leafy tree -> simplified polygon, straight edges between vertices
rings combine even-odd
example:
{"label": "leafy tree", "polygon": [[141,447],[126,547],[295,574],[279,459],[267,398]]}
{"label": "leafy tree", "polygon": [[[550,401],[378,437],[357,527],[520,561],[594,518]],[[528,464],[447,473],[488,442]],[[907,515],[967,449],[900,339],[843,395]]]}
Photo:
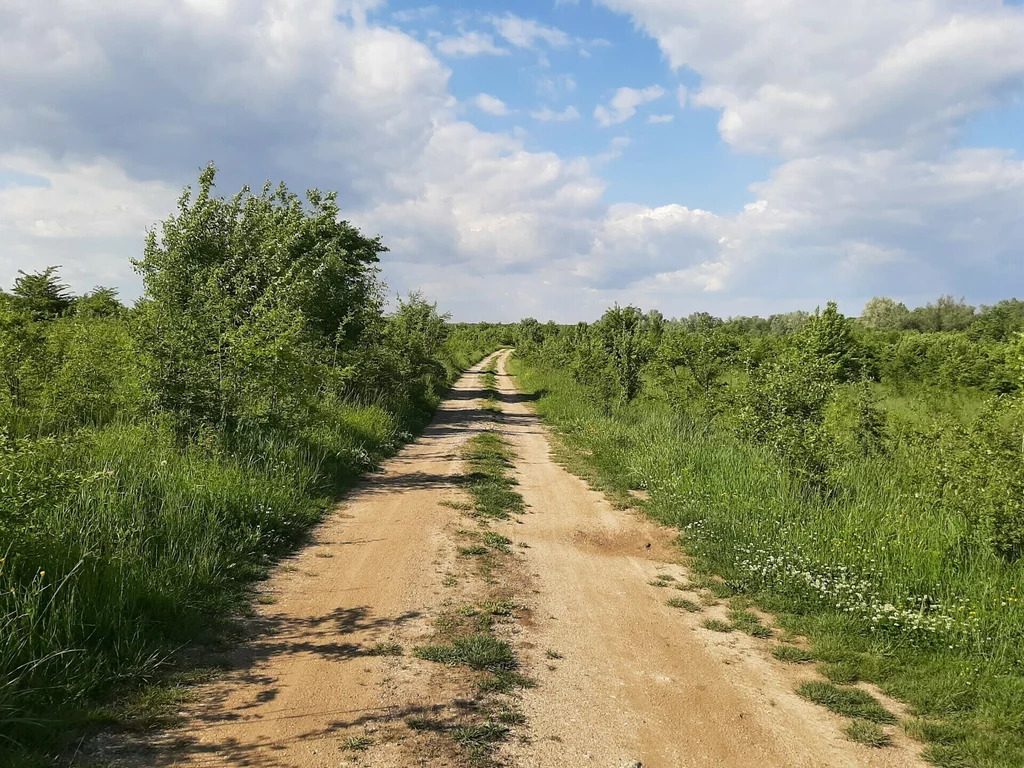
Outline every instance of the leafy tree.
{"label": "leafy tree", "polygon": [[976,318],[975,308],[965,303],[964,299],[955,299],[951,296],[943,295],[935,302],[915,309],[911,312],[906,327],[924,332],[957,331],[965,330],[973,323]]}
{"label": "leafy tree", "polygon": [[800,332],[797,340],[798,348],[806,359],[819,361],[834,381],[843,382],[854,380],[863,376],[866,369],[866,363],[864,351],[854,335],[852,321],[839,313],[835,302],[829,302],[824,311],[816,311]]}
{"label": "leafy tree", "polygon": [[868,301],[861,314],[861,320],[867,327],[879,330],[902,330],[907,327],[910,313],[906,305],[887,297],[876,297]]}
{"label": "leafy tree", "polygon": [[802,330],[811,317],[809,313],[804,311],[796,311],[788,313],[771,315],[768,319],[769,326],[771,333],[779,335],[786,335],[796,333]]}
{"label": "leafy tree", "polygon": [[995,305],[982,307],[981,311],[971,326],[970,331],[971,337],[1003,342],[1011,342],[1015,334],[1024,331],[1024,301],[1017,299],[1002,300]]}
{"label": "leafy tree", "polygon": [[593,328],[611,362],[611,366],[620,387],[620,398],[626,402],[632,401],[641,391],[643,371],[656,350],[655,331],[651,326],[650,321],[638,308],[632,306],[622,307],[616,305],[605,313]]}
{"label": "leafy tree", "polygon": [[94,318],[123,316],[125,309],[124,305],[119,302],[117,289],[109,287],[99,286],[89,293],[78,298],[74,304],[74,312],[77,316]]}
{"label": "leafy tree", "polygon": [[245,187],[229,201],[213,195],[216,170],[211,166],[200,175],[198,195],[186,188],[179,201],[178,212],[163,223],[160,237],[151,232],[143,258],[135,263],[146,288],[141,307],[141,341],[148,354],[150,380],[161,408],[177,416],[182,427],[191,430],[207,425],[233,429],[241,426],[292,422],[302,418],[316,392],[328,379],[326,367],[344,364],[345,356],[357,348],[367,328],[380,316],[381,301],[375,266],[384,247],[339,218],[335,195],[308,191],[305,204],[283,184],[273,190],[268,183],[258,196]]}
{"label": "leafy tree", "polygon": [[61,316],[69,310],[74,302],[67,285],[62,282],[57,273],[59,266],[51,266],[40,272],[29,273],[19,270],[19,276],[15,281],[12,291],[18,305],[28,311],[35,320],[49,320]]}
{"label": "leafy tree", "polygon": [[699,332],[691,332],[677,326],[666,333],[658,350],[655,365],[661,385],[680,406],[692,405],[707,415],[714,415],[719,404],[718,392],[724,386],[723,377],[734,363],[733,356],[740,346],[735,338],[716,327]]}

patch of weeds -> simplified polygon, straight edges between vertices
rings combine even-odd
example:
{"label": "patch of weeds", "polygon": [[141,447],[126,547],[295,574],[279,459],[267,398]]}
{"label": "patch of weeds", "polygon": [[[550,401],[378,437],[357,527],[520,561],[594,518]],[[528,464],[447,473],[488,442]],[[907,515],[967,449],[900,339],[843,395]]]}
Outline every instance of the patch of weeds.
{"label": "patch of weeds", "polygon": [[789,645],[778,645],[773,648],[772,653],[775,658],[781,661],[800,664],[813,662],[815,658],[811,652],[795,646]]}
{"label": "patch of weeds", "polygon": [[857,663],[849,661],[839,661],[841,662],[826,663],[819,665],[819,671],[832,682],[838,684],[851,684],[860,681],[859,666]]}
{"label": "patch of weeds", "polygon": [[674,608],[684,609],[690,612],[696,612],[700,611],[700,606],[696,603],[690,600],[683,598],[671,598],[666,601],[667,605]]}
{"label": "patch of weeds", "polygon": [[508,474],[511,467],[511,453],[505,440],[497,433],[487,432],[470,439],[464,454],[469,466],[468,488],[474,499],[474,509],[477,516],[488,519],[507,519],[513,514],[521,513],[524,508],[522,497],[515,489],[516,481]]}
{"label": "patch of weeds", "polygon": [[868,693],[857,688],[840,687],[828,682],[813,681],[805,683],[798,689],[798,693],[805,698],[819,704],[836,713],[877,723],[893,723],[897,719]]}
{"label": "patch of weeds", "polygon": [[545,652],[546,657],[550,659],[562,659],[563,655],[554,649],[548,648]]}
{"label": "patch of weeds", "polygon": [[454,729],[452,735],[454,740],[463,746],[481,746],[493,744],[504,739],[510,731],[510,727],[503,723],[488,721],[480,724],[465,726]]}
{"label": "patch of weeds", "polygon": [[647,582],[649,586],[657,587],[661,588],[668,587],[669,583],[661,580],[655,579],[656,580],[651,580]]}
{"label": "patch of weeds", "polygon": [[657,581],[665,582],[669,583],[670,582],[675,582],[676,578],[668,574],[660,574],[655,577]]}
{"label": "patch of weeds", "polygon": [[353,736],[346,740],[343,746],[343,748],[349,751],[366,751],[373,743],[372,739],[366,736]]}
{"label": "patch of weeds", "polygon": [[517,542],[517,547],[521,549],[529,549],[530,547],[529,543],[523,542]]}
{"label": "patch of weeds", "polygon": [[457,577],[451,574],[447,574],[444,578],[441,585],[448,588],[457,586],[458,582]]}
{"label": "patch of weeds", "polygon": [[734,631],[734,627],[730,623],[717,619],[710,618],[712,619],[707,619],[703,622],[703,626],[708,629],[713,631],[726,633]]}
{"label": "patch of weeds", "polygon": [[516,689],[528,689],[536,687],[536,682],[514,671],[502,671],[481,680],[477,684],[478,690],[482,693],[509,693]]}
{"label": "patch of weeds", "polygon": [[514,670],[518,665],[511,646],[506,642],[485,634],[475,634],[470,636],[456,639],[449,645],[438,645],[422,646],[415,649],[415,655],[422,659],[450,665],[464,665],[477,670],[489,671],[494,673]]}
{"label": "patch of weeds", "polygon": [[401,656],[404,650],[400,644],[392,642],[378,642],[368,649],[367,654],[371,656]]}
{"label": "patch of weeds", "polygon": [[513,600],[503,600],[501,601],[485,601],[481,603],[481,610],[486,613],[492,616],[500,616],[505,617],[513,615],[518,606]]}
{"label": "patch of weeds", "polygon": [[855,742],[871,747],[878,748],[889,746],[892,742],[891,736],[876,723],[863,720],[854,720],[844,730],[848,738]]}
{"label": "patch of weeds", "polygon": [[443,500],[439,504],[460,511],[468,511],[473,509],[473,505],[471,503],[463,501],[447,500]]}
{"label": "patch of weeds", "polygon": [[488,547],[481,545],[471,545],[473,546],[459,547],[458,549],[458,553],[463,556],[473,556],[486,555],[489,551]]}
{"label": "patch of weeds", "polygon": [[719,601],[712,594],[704,593],[699,596],[701,604],[707,607],[715,606],[719,604]]}
{"label": "patch of weeds", "polygon": [[495,714],[495,719],[499,722],[512,726],[525,724],[527,719],[525,714],[517,708],[508,706],[504,706]]}
{"label": "patch of weeds", "polygon": [[760,619],[751,611],[734,609],[729,611],[729,616],[735,628],[736,628],[752,636],[760,638],[767,638],[772,636],[772,630],[760,623]]}
{"label": "patch of weeds", "polygon": [[504,553],[510,553],[510,549],[511,539],[492,531],[488,531],[483,534],[483,541],[485,545]]}

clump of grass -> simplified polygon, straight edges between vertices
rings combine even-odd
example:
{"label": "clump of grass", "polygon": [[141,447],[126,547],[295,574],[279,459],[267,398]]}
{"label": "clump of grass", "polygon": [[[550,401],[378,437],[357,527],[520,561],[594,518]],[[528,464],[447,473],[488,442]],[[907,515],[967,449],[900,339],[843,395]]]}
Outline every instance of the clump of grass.
{"label": "clump of grass", "polygon": [[525,714],[519,708],[508,706],[503,706],[495,715],[495,719],[499,722],[512,726],[525,724],[527,719]]}
{"label": "clump of grass", "polygon": [[419,658],[453,666],[464,665],[476,670],[488,671],[494,673],[514,670],[518,665],[516,658],[509,644],[488,634],[480,633],[454,640],[451,644],[422,646],[415,649],[414,653]]}
{"label": "clump of grass", "polygon": [[853,720],[844,730],[848,738],[855,742],[871,747],[878,748],[889,746],[892,742],[891,736],[876,723],[863,720]]}
{"label": "clump of grass", "polygon": [[755,637],[762,638],[767,638],[772,636],[772,631],[761,623],[759,618],[753,613],[747,610],[738,609],[734,609],[729,611],[729,617],[735,628]]}
{"label": "clump of grass", "polygon": [[683,598],[671,598],[666,601],[667,605],[674,608],[684,609],[690,612],[696,612],[700,611],[700,606],[696,603],[690,600]]}
{"label": "clump of grass", "polygon": [[504,723],[489,721],[483,723],[456,728],[452,734],[453,739],[462,746],[488,746],[504,739],[510,733],[510,727]]}
{"label": "clump of grass", "polygon": [[505,617],[513,615],[518,606],[513,600],[502,600],[500,601],[484,601],[480,607],[481,611],[492,616],[500,616]]}
{"label": "clump of grass", "polygon": [[471,545],[458,548],[458,553],[463,556],[476,556],[485,555],[490,551],[485,545]]}
{"label": "clump of grass", "polygon": [[558,659],[562,659],[564,655],[553,649],[549,648],[545,650],[545,654],[547,658],[556,660]]}
{"label": "clump of grass", "polygon": [[659,574],[655,577],[657,581],[666,582],[675,582],[676,578],[668,574]]}
{"label": "clump of grass", "polygon": [[654,579],[647,582],[649,586],[661,588],[667,587],[670,585],[666,582],[658,579]]}
{"label": "clump of grass", "polygon": [[858,682],[860,678],[859,666],[856,662],[848,661],[838,661],[840,662],[824,663],[819,666],[819,671],[832,682],[837,684],[844,685]]}
{"label": "clump of grass", "polygon": [[800,664],[813,662],[815,659],[814,655],[808,651],[793,645],[776,645],[772,651],[773,656],[778,660],[787,662]]}
{"label": "clump of grass", "polygon": [[492,531],[488,531],[483,534],[483,541],[485,545],[492,548],[507,554],[510,550],[511,540],[504,536]]}
{"label": "clump of grass", "polygon": [[467,444],[464,455],[469,466],[468,489],[474,498],[474,511],[477,516],[486,519],[507,519],[513,514],[521,513],[524,509],[522,497],[515,489],[516,481],[508,474],[511,467],[511,453],[505,440],[495,432],[486,432],[472,438]]}
{"label": "clump of grass", "polygon": [[477,688],[482,693],[508,693],[516,689],[526,689],[536,687],[536,682],[514,671],[500,671],[478,681]]}
{"label": "clump of grass", "polygon": [[473,505],[471,503],[463,501],[447,500],[443,500],[439,504],[453,509],[463,511],[468,511],[473,509]]}
{"label": "clump of grass", "polygon": [[735,628],[729,623],[718,619],[710,618],[703,621],[703,626],[708,629],[713,631],[725,633],[732,632]]}
{"label": "clump of grass", "polygon": [[805,683],[798,689],[798,693],[805,698],[821,705],[838,714],[861,719],[876,723],[893,723],[897,719],[868,693],[858,688],[839,687],[829,682],[812,681]]}
{"label": "clump of grass", "polygon": [[345,741],[343,746],[345,750],[359,752],[367,750],[371,746],[373,742],[371,738],[367,736],[354,736],[349,738]]}
{"label": "clump of grass", "polygon": [[368,649],[367,654],[371,656],[401,656],[404,650],[400,644],[393,642],[378,642]]}

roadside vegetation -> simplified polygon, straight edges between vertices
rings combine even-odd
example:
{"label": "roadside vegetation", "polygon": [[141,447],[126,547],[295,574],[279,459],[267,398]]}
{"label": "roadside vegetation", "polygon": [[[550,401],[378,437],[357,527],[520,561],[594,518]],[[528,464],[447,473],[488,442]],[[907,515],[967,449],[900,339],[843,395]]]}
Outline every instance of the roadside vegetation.
{"label": "roadside vegetation", "polygon": [[[536,394],[539,413],[559,430],[569,465],[622,503],[640,504],[655,518],[678,527],[698,572],[716,575],[716,597],[734,595],[771,612],[785,638],[806,638],[808,650],[783,644],[774,653],[789,662],[820,661],[820,671],[833,682],[805,686],[804,696],[852,716],[849,737],[877,747],[888,745],[884,710],[875,709],[858,683],[869,682],[908,704],[913,716],[902,725],[925,743],[925,758],[940,766],[1024,766],[1024,339],[1024,302],[1012,300],[979,310],[947,297],[915,311],[885,298],[870,301],[861,318],[846,318],[831,304],[818,312],[722,320],[703,313],[674,321],[630,307],[613,307],[597,323],[563,327],[530,320],[520,322],[513,368],[525,391]],[[716,629],[771,634],[740,606]]]}
{"label": "roadside vegetation", "polygon": [[311,191],[303,201],[283,186],[218,198],[212,167],[181,197],[178,211],[153,232],[135,266],[144,281],[145,295],[129,308],[107,287],[76,297],[63,285],[57,268],[19,276],[10,292],[0,291],[0,763],[31,762],[31,755],[62,750],[71,738],[162,697],[146,688],[187,666],[179,650],[217,638],[251,598],[251,588],[276,558],[298,544],[340,493],[423,426],[454,377],[508,339],[503,327],[454,325],[421,296],[413,294],[388,311],[376,264],[385,246],[342,221],[333,196]]}

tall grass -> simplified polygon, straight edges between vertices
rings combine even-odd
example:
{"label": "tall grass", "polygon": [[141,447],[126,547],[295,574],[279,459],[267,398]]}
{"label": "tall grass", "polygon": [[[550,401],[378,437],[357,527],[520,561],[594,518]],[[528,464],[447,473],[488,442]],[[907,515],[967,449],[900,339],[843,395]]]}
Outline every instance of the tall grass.
{"label": "tall grass", "polygon": [[916,732],[933,735],[926,755],[941,766],[1024,766],[1024,567],[1000,559],[968,520],[939,512],[921,491],[922,467],[928,465],[930,446],[908,441],[886,455],[853,459],[843,467],[843,493],[826,495],[807,490],[767,449],[741,442],[730,430],[709,428],[655,400],[640,400],[608,410],[598,404],[564,371],[514,364],[526,391],[543,393],[537,404],[541,415],[558,429],[572,454],[612,490],[643,489],[650,493],[649,513],[683,530],[685,544],[701,566],[724,576],[727,582],[778,613],[783,624],[811,637],[820,658],[853,663],[859,677],[877,682],[889,692],[907,700],[925,725]]}
{"label": "tall grass", "polygon": [[[297,545],[335,499],[361,475],[397,449],[427,417],[440,396],[432,391],[423,403],[410,403],[399,414],[377,405],[325,404],[310,425],[289,433],[215,434],[183,444],[180,435],[159,419],[116,422],[55,437],[12,439],[0,434],[0,761],[23,759],[36,750],[59,751],[66,738],[99,717],[105,703],[160,678],[180,647],[216,638],[249,599],[249,584],[264,575],[274,559]],[[446,361],[450,378],[487,350],[485,342],[475,339],[454,348]]]}

